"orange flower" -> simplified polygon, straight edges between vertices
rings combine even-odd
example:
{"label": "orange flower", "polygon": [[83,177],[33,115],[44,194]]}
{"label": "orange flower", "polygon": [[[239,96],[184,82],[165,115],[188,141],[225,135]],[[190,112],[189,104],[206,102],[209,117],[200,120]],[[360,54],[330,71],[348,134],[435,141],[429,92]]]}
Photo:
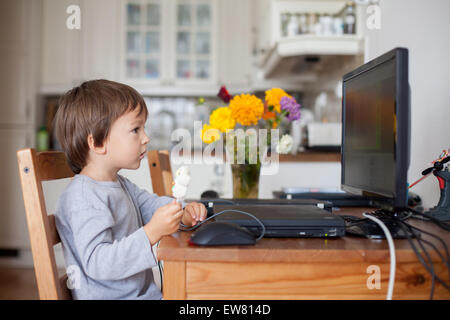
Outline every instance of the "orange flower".
{"label": "orange flower", "polygon": [[276,118],[276,114],[273,112],[267,112],[263,114],[262,118],[265,120],[271,119],[275,119]]}
{"label": "orange flower", "polygon": [[279,88],[273,88],[269,90],[268,90],[264,93],[266,93],[265,101],[268,106],[272,106],[277,113],[281,113],[280,106],[280,101],[283,96],[292,97],[285,92],[285,91]]}
{"label": "orange flower", "polygon": [[246,126],[251,125],[256,125],[261,118],[264,112],[264,107],[263,103],[260,99],[253,95],[247,94],[243,94],[234,97],[230,102],[229,107],[231,111],[231,115],[236,121],[242,125]]}
{"label": "orange flower", "polygon": [[264,113],[262,117],[265,120],[275,119],[276,118],[276,114],[274,112],[270,112],[268,109],[268,107],[267,102],[264,102]]}

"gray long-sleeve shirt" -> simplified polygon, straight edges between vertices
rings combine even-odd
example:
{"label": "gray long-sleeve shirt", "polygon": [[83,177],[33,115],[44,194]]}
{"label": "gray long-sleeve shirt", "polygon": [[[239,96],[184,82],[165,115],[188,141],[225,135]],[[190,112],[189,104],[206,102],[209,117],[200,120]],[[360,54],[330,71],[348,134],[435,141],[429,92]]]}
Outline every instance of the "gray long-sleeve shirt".
{"label": "gray long-sleeve shirt", "polygon": [[66,266],[71,283],[73,299],[161,299],[161,293],[154,281],[151,268],[157,265],[157,261],[152,251],[151,245],[144,231],[143,227],[150,219],[158,208],[171,202],[174,198],[166,197],[159,197],[140,188],[123,176],[118,175],[118,181],[97,181],[85,175],[77,173],[58,199],[56,215],[56,226],[61,239]]}

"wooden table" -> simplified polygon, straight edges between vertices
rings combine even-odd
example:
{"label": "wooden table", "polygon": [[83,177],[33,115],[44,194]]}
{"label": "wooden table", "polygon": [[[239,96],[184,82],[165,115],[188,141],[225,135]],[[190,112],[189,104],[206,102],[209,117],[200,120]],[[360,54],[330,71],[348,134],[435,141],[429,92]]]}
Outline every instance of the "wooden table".
{"label": "wooden table", "polygon": [[[389,247],[385,240],[372,240],[347,236],[340,239],[264,238],[252,246],[202,247],[192,246],[187,243],[192,232],[179,232],[161,240],[158,250],[158,258],[164,261],[164,282],[163,293],[164,299],[385,299],[388,285],[390,265]],[[397,265],[393,299],[428,299],[430,294],[431,276],[420,263],[406,240],[395,240]],[[411,224],[440,236],[450,247],[450,233],[443,230],[427,222],[409,220]],[[448,282],[449,276],[439,256],[429,248],[429,252],[434,263],[436,274]],[[436,281],[434,299],[450,299],[450,292]],[[343,208],[339,213],[360,215],[362,208]],[[445,254],[442,244],[424,234],[424,239],[431,241]],[[380,281],[380,288],[376,287],[377,274]]]}

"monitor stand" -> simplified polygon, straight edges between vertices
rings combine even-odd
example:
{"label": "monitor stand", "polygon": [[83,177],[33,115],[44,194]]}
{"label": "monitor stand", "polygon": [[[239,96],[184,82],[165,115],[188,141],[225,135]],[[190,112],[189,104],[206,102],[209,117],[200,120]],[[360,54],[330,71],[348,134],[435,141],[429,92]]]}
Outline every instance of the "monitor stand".
{"label": "monitor stand", "polygon": [[[362,218],[354,216],[347,216],[343,216],[346,225],[345,229],[346,231],[346,235],[350,235],[372,239],[386,239],[384,232],[377,223],[367,218]],[[417,237],[420,233],[412,232],[409,229],[400,227],[396,220],[408,219],[407,218],[404,213],[398,213],[388,212],[384,210],[377,210],[369,213],[374,215],[385,224],[390,232],[393,239],[404,239],[409,237],[412,238]]]}

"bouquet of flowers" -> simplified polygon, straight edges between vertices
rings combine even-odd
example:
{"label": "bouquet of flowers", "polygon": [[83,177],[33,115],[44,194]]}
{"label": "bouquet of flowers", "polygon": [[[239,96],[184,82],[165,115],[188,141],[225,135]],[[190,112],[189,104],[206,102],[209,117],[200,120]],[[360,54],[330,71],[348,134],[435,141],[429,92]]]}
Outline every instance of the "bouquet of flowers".
{"label": "bouquet of flowers", "polygon": [[[292,121],[300,119],[300,106],[293,97],[280,88],[273,88],[266,91],[264,102],[253,94],[242,94],[232,97],[224,86],[220,90],[218,96],[229,105],[216,108],[211,112],[208,123],[203,125],[201,134],[203,143],[211,144],[222,139],[226,146],[227,155],[233,159],[232,165],[233,179],[233,197],[238,198],[257,197],[261,162],[260,156],[262,153],[260,148],[264,147],[265,151],[275,143],[277,153],[288,153],[292,150],[293,141],[292,137],[286,133],[279,141],[272,139],[272,133],[276,130],[283,119]],[[261,128],[267,131],[266,140],[257,142],[256,130]],[[236,133],[239,128],[244,132],[243,136]]]}

